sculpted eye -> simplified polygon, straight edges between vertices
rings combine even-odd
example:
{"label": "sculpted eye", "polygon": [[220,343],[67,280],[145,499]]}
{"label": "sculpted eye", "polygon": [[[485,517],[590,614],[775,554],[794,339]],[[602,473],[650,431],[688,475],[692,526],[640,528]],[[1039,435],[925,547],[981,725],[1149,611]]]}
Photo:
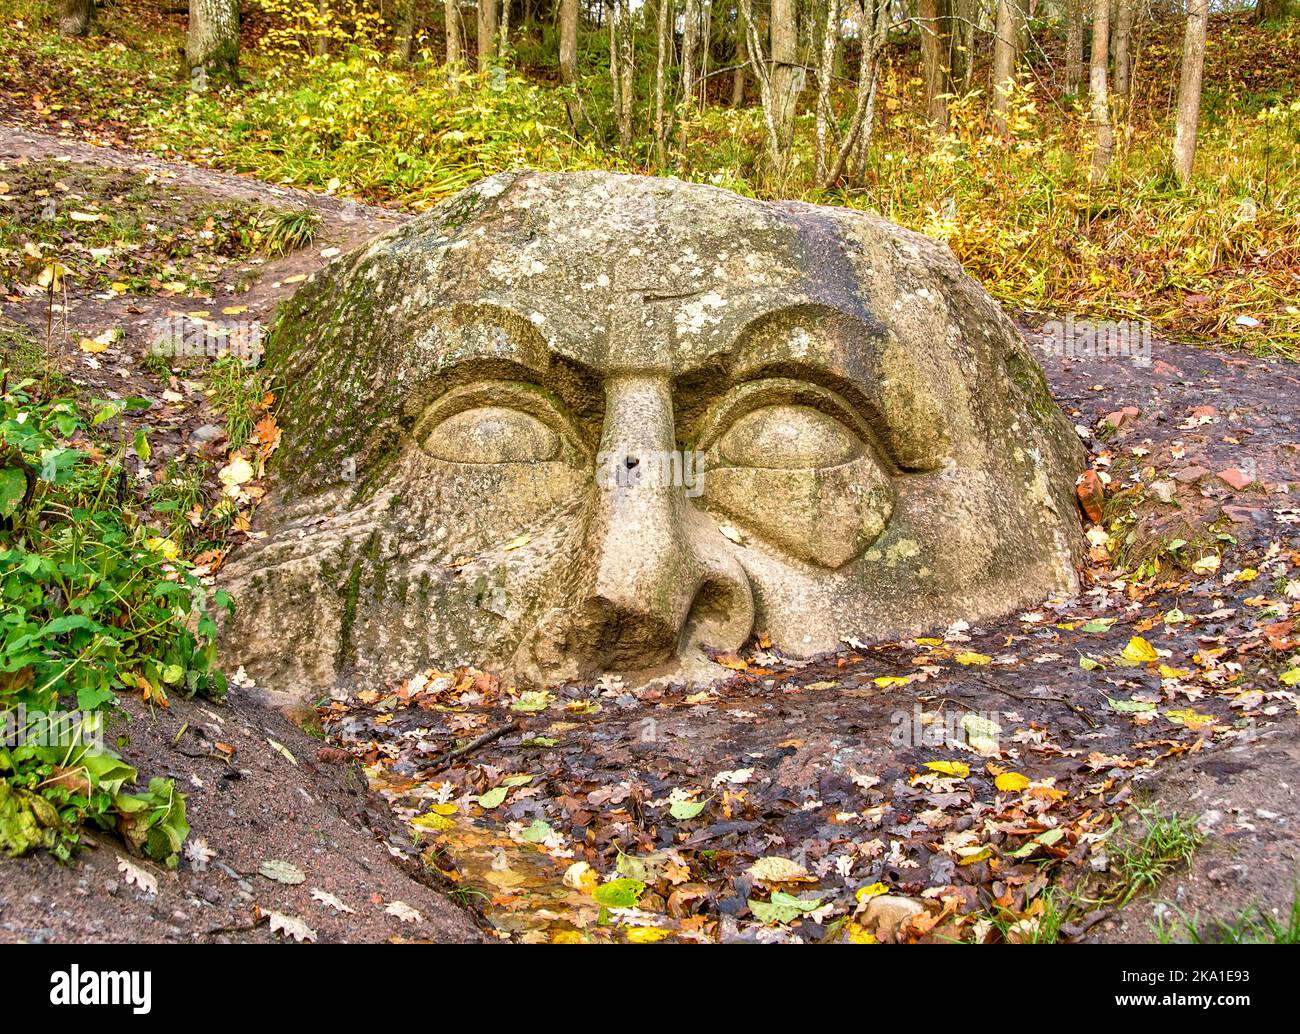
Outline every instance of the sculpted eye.
{"label": "sculpted eye", "polygon": [[863,451],[862,442],[837,419],[811,407],[798,405],[770,405],[750,412],[736,420],[719,441],[718,447],[722,461],[731,465],[762,469],[806,470],[838,466],[857,458]]}
{"label": "sculpted eye", "polygon": [[495,406],[480,406],[459,412],[443,420],[427,434],[422,443],[422,448],[437,459],[456,463],[479,464],[528,463],[554,460],[560,452],[560,437],[535,417],[515,409]]}

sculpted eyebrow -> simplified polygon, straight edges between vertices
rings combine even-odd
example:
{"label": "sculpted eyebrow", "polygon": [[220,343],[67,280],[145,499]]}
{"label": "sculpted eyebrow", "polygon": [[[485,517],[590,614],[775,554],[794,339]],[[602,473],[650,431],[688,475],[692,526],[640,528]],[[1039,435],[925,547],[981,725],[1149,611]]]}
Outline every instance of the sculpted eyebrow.
{"label": "sculpted eyebrow", "polygon": [[[837,392],[857,408],[888,445],[900,468],[907,471],[932,471],[943,464],[950,440],[948,419],[929,386],[931,371],[919,369],[912,356],[900,348],[883,325],[827,306],[807,304],[772,311],[747,324],[735,337],[730,373],[733,384],[768,376],[807,380]],[[887,353],[894,370],[885,370]]]}

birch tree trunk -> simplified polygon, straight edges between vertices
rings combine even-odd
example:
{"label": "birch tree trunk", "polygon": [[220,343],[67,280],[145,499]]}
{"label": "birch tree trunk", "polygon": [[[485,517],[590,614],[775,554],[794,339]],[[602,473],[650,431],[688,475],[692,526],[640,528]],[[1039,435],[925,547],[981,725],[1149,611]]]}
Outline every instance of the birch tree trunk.
{"label": "birch tree trunk", "polygon": [[818,90],[815,117],[816,147],[816,178],[819,183],[824,182],[828,172],[828,141],[830,122],[833,116],[830,99],[840,21],[839,0],[826,0],[826,11],[821,43],[820,58],[818,66]]}
{"label": "birch tree trunk", "polygon": [[669,12],[672,6],[671,0],[657,0],[658,5],[657,18],[657,58],[655,84],[655,110],[654,117],[656,160],[661,169],[667,165],[667,142],[668,126],[665,118],[666,66],[669,47]]}
{"label": "birch tree trunk", "polygon": [[236,77],[238,69],[239,39],[239,21],[238,0],[190,0],[188,30],[185,52],[186,63],[193,78],[203,79],[214,74]]}
{"label": "birch tree trunk", "polygon": [[94,0],[61,0],[59,8],[59,28],[60,34],[66,37],[81,37],[88,34],[93,20],[94,8]]}
{"label": "birch tree trunk", "polygon": [[860,45],[858,74],[853,115],[833,161],[821,183],[822,189],[830,189],[843,176],[851,158],[856,154],[860,170],[865,164],[872,125],[880,53],[887,37],[889,18],[889,0],[859,0],[857,14]]}
{"label": "birch tree trunk", "polygon": [[783,147],[779,131],[775,105],[773,84],[762,42],[752,10],[752,0],[738,0],[741,27],[744,33],[746,51],[750,68],[758,85],[765,132],[765,156],[769,175],[779,179],[784,176],[787,154],[787,150]]}
{"label": "birch tree trunk", "polygon": [[1179,87],[1173,150],[1174,170],[1184,187],[1190,182],[1194,164],[1202,87],[1202,77],[1206,42],[1206,30],[1208,18],[1208,0],[1189,0]]}
{"label": "birch tree trunk", "polygon": [[610,68],[613,106],[618,127],[620,148],[625,154],[631,149],[633,131],[634,74],[635,70],[634,27],[631,16],[629,0],[612,0],[608,4],[610,43]]}
{"label": "birch tree trunk", "polygon": [[1109,110],[1107,66],[1109,47],[1109,0],[1093,0],[1093,31],[1089,82],[1091,112],[1095,136],[1091,165],[1091,180],[1094,184],[1102,180],[1110,163],[1113,150],[1113,131]]}
{"label": "birch tree trunk", "polygon": [[497,35],[497,56],[504,61],[508,54],[511,0],[501,0],[501,11],[499,27]]}
{"label": "birch tree trunk", "polygon": [[462,42],[458,0],[443,0],[444,12],[444,21],[446,44],[446,65],[450,68],[458,67],[463,59],[463,46]]}

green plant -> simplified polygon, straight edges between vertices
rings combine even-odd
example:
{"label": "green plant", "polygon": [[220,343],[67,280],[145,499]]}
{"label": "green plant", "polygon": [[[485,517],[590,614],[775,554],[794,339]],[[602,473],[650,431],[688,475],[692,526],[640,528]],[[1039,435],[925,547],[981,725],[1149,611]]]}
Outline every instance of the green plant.
{"label": "green plant", "polygon": [[[227,683],[215,664],[215,611],[232,606],[224,592],[211,593],[189,570],[173,540],[154,534],[144,520],[127,474],[128,451],[122,416],[149,403],[130,399],[101,403],[88,420],[74,400],[41,398],[32,380],[11,381],[3,370],[0,417],[0,713],[7,734],[0,743],[0,850],[16,855],[41,846],[66,860],[85,821],[119,831],[130,845],[171,866],[188,831],[183,798],[169,780],[154,778],[145,791],[131,790],[138,773],[101,744],[105,716],[124,687],[143,692],[147,700],[164,704],[169,693],[222,695]],[[149,458],[147,436],[137,431],[130,445],[143,461]],[[42,716],[65,715],[55,735],[34,735],[52,728]],[[118,426],[118,441],[98,437],[110,422]]]}
{"label": "green plant", "polygon": [[206,481],[209,465],[200,461],[182,462],[173,457],[168,459],[162,478],[149,492],[148,501],[153,514],[165,525],[168,538],[184,550],[193,535],[209,499]]}
{"label": "green plant", "polygon": [[308,208],[293,210],[282,210],[267,214],[257,223],[262,249],[272,257],[283,256],[310,244],[318,232],[321,222],[321,215]]}
{"label": "green plant", "polygon": [[266,376],[259,370],[250,367],[237,356],[225,356],[213,362],[207,369],[205,393],[214,407],[225,419],[228,442],[231,449],[238,449],[249,440],[269,386]]}
{"label": "green plant", "polygon": [[1300,943],[1300,887],[1293,894],[1289,912],[1281,919],[1275,918],[1254,905],[1232,921],[1213,919],[1201,922],[1189,917],[1175,906],[1170,909],[1177,918],[1176,923],[1164,914],[1156,920],[1155,933],[1160,943],[1172,943],[1176,941],[1198,944],[1257,944],[1261,943],[1290,944]]}
{"label": "green plant", "polygon": [[1138,815],[1145,828],[1139,836],[1129,838],[1115,849],[1111,868],[1112,878],[1102,899],[1122,906],[1142,891],[1154,889],[1175,869],[1190,864],[1195,851],[1204,839],[1195,818],[1172,813],[1164,816],[1154,809],[1139,809]]}

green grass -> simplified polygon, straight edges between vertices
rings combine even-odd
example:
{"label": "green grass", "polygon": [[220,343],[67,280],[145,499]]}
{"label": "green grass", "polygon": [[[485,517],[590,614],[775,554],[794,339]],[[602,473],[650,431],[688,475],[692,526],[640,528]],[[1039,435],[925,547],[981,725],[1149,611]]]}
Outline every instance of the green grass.
{"label": "green grass", "polygon": [[1139,820],[1144,827],[1141,833],[1113,846],[1111,854],[1111,880],[1101,899],[1122,907],[1139,894],[1157,888],[1168,875],[1190,864],[1196,850],[1204,839],[1195,819],[1174,813],[1162,814],[1155,810],[1138,808]]}
{"label": "green grass", "polygon": [[269,214],[259,221],[258,228],[261,235],[261,248],[272,257],[279,257],[307,246],[314,240],[321,223],[320,214],[305,208],[296,210],[285,210]]}
{"label": "green grass", "polygon": [[204,391],[216,411],[224,417],[230,450],[238,449],[247,443],[255,426],[262,400],[270,386],[264,373],[247,365],[239,357],[225,356],[211,363],[206,370]]}
{"label": "green grass", "polygon": [[1254,906],[1233,920],[1212,919],[1201,921],[1187,917],[1180,909],[1172,909],[1178,919],[1171,921],[1166,916],[1158,920],[1154,931],[1160,943],[1225,944],[1300,944],[1300,887],[1293,895],[1289,911],[1280,920]]}

